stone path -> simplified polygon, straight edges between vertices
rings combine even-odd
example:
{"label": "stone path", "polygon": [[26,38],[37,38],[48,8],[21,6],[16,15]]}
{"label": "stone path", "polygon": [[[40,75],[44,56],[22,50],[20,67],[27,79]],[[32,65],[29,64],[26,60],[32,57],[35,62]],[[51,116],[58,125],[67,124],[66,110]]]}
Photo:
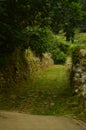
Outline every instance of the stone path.
{"label": "stone path", "polygon": [[13,112],[0,112],[0,130],[86,130],[86,124],[84,123],[71,118],[65,117],[48,116],[44,116],[32,115],[19,113]]}

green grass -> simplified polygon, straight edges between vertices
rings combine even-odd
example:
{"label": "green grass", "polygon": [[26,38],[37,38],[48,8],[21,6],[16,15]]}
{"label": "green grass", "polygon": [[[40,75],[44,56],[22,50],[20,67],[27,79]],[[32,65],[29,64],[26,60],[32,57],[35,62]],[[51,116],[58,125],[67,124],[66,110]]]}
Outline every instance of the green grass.
{"label": "green grass", "polygon": [[[82,119],[86,120],[86,110],[83,109],[83,99],[80,98],[75,95],[72,95],[72,91],[69,79],[69,75],[68,73],[65,65],[54,65],[44,70],[42,70],[36,75],[36,79],[35,79],[29,83],[25,82],[22,85],[20,80],[20,85],[19,85],[17,90],[14,85],[13,90],[11,88],[12,93],[9,92],[9,89],[3,93],[0,94],[0,109],[5,110],[11,110],[29,113],[33,114],[48,115],[67,115],[76,116]],[[81,33],[76,35],[76,41],[80,41],[76,43],[84,43],[84,42],[86,39],[86,33]],[[61,38],[62,39],[60,35],[59,38]],[[22,87],[25,86],[25,88]],[[72,46],[74,45],[73,43]],[[21,93],[20,91],[21,89]]]}
{"label": "green grass", "polygon": [[75,43],[81,44],[85,44],[86,46],[86,33],[79,33],[77,32],[75,36]]}
{"label": "green grass", "polygon": [[[66,97],[68,93],[66,94],[67,91],[69,91],[70,86],[68,78],[66,72],[65,67],[61,65],[55,66],[55,65],[49,68],[50,69],[45,70],[40,73],[38,78],[32,85],[32,87],[36,96],[38,97],[36,98],[35,99],[36,105],[35,109],[33,109],[32,113],[37,114],[44,114],[51,115],[59,113],[58,114],[65,109],[63,107],[64,104],[65,107],[64,101],[63,101]],[[60,102],[63,102],[63,104],[62,103]]]}
{"label": "green grass", "polygon": [[[86,32],[81,32],[81,33],[78,31],[75,32],[74,43],[73,44],[78,44],[83,45],[86,49]],[[58,41],[62,41],[63,43],[72,44],[71,41],[70,42],[66,41],[66,37],[65,37],[63,32],[62,32],[58,34],[57,37]]]}
{"label": "green grass", "polygon": [[27,90],[21,93],[18,92],[10,95],[8,93],[0,95],[0,109],[5,110],[17,111],[22,112],[33,114],[44,115],[64,115],[77,116],[83,119],[83,116],[86,120],[86,111],[81,111],[83,110],[82,103],[77,96],[73,96],[72,93],[68,76],[68,73],[65,65],[54,65],[52,66],[39,72],[38,75],[34,81],[35,82],[30,83],[28,87],[28,83],[27,86]]}
{"label": "green grass", "polygon": [[[6,91],[0,93],[0,108],[1,110],[16,111],[28,113],[32,114],[47,115],[66,115],[70,116],[77,117],[85,121],[86,121],[86,109],[83,108],[83,98],[81,98],[75,95],[72,95],[72,91],[71,86],[69,79],[69,74],[65,65],[54,65],[50,67],[43,70],[39,71],[35,77],[36,77],[34,80],[29,82],[29,83],[25,81],[21,82],[20,80],[20,84],[15,88],[15,86],[14,85],[12,89],[11,87],[11,91],[10,93],[10,88],[4,89]],[[69,43],[71,47],[77,45],[75,44],[79,44],[86,48],[86,33],[77,33],[75,37],[75,42],[73,45],[71,42]],[[57,38],[59,39],[59,41],[63,39],[64,42],[65,38],[64,36],[60,34]],[[65,42],[66,44],[66,41]],[[70,59],[69,60],[70,62]]]}
{"label": "green grass", "polygon": [[18,111],[23,112],[34,114],[47,115],[71,115],[78,114],[80,111],[80,109],[78,109],[78,104],[77,99],[73,99],[76,97],[72,96],[72,94],[70,84],[67,71],[65,65],[54,65],[44,70],[40,71],[36,77],[36,79],[31,84],[30,82],[29,87],[27,83],[27,89],[25,92],[21,93],[15,93],[10,95],[6,93],[6,94],[0,96],[0,109],[9,110],[14,110]]}

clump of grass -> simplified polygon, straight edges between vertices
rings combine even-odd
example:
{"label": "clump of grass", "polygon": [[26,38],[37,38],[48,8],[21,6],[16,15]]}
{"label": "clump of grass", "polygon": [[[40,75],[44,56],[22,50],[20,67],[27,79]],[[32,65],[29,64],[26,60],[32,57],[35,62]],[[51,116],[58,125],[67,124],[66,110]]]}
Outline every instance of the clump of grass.
{"label": "clump of grass", "polygon": [[14,110],[29,113],[33,114],[46,115],[66,115],[77,116],[83,119],[83,116],[85,120],[86,114],[85,116],[86,112],[84,112],[82,107],[82,103],[77,96],[73,96],[72,93],[70,85],[70,82],[68,77],[68,73],[65,65],[53,65],[53,66],[48,68],[45,70],[40,71],[35,81],[30,84],[29,83],[29,87],[27,83],[27,90],[20,94],[21,93],[17,93],[13,95],[1,95],[0,98],[0,109],[9,110]]}
{"label": "clump of grass", "polygon": [[75,43],[82,44],[86,44],[86,33],[79,33],[77,32],[75,36]]}
{"label": "clump of grass", "polygon": [[27,91],[21,94],[16,94],[13,96],[8,95],[7,99],[6,97],[1,98],[3,99],[0,106],[1,109],[5,109],[16,110],[29,112],[35,114],[42,114],[46,115],[46,114],[50,115],[61,114],[63,112],[64,114],[64,109],[66,109],[65,104],[65,103],[67,99],[69,94],[68,91],[70,91],[70,86],[68,78],[66,73],[66,69],[65,66],[59,65],[55,65],[47,69],[40,72],[39,73],[35,81],[33,82],[28,86],[27,87]]}

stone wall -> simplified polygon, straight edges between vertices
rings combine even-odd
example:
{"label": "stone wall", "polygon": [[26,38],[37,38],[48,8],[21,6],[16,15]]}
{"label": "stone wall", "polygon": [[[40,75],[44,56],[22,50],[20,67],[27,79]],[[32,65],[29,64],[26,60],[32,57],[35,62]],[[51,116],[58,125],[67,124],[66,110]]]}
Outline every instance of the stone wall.
{"label": "stone wall", "polygon": [[80,94],[84,97],[85,101],[86,104],[86,50],[82,49],[81,49],[78,54],[78,58],[77,56],[78,60],[76,59],[78,62],[75,64],[73,64],[73,68],[72,73],[73,71],[72,80],[72,84],[74,89],[74,93],[79,94]]}
{"label": "stone wall", "polygon": [[37,76],[37,72],[41,69],[49,66],[53,64],[53,61],[50,55],[48,54],[44,54],[43,59],[41,60],[37,57],[34,55],[32,51],[28,49],[29,50],[23,51],[17,50],[10,56],[9,57],[9,61],[6,63],[2,65],[2,68],[0,65],[0,89],[1,93],[3,91],[7,93],[8,93],[7,91],[10,91],[8,92],[10,93],[15,91],[20,92],[21,90],[21,93],[24,92],[25,89],[27,89],[27,82],[29,82],[28,84],[32,82]]}
{"label": "stone wall", "polygon": [[44,53],[42,59],[39,58],[35,56],[31,50],[29,48],[27,51],[26,49],[25,56],[27,61],[29,65],[30,71],[32,72],[33,71],[37,71],[43,68],[49,67],[50,66],[54,64],[54,62],[52,58],[51,59],[51,54],[49,53]]}

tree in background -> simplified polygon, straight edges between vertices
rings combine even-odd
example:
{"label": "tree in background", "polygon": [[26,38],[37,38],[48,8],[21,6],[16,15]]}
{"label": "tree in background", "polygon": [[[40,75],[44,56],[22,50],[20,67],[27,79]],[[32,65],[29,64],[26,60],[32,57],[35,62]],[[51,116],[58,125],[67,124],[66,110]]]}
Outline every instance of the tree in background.
{"label": "tree in background", "polygon": [[[48,28],[52,30],[57,33],[59,32],[59,30],[63,29],[67,38],[67,40],[71,40],[71,38],[73,42],[75,28],[77,27],[79,22],[80,22],[82,15],[82,13],[81,8],[82,8],[81,4],[78,3],[77,0],[33,0],[7,0],[3,1],[0,1],[0,29],[1,27],[0,36],[0,55],[5,54],[5,55],[10,53],[14,51],[16,48],[23,49],[23,50],[29,47],[38,55],[41,56],[48,48],[48,44],[47,40],[44,40],[48,38],[47,28]],[[27,30],[28,27],[28,32]]]}
{"label": "tree in background", "polygon": [[86,32],[86,0],[79,0],[82,4],[82,8],[84,16],[82,22],[80,26],[81,30],[81,31]]}
{"label": "tree in background", "polygon": [[74,41],[75,29],[80,25],[82,18],[83,14],[82,16],[82,6],[78,0],[58,0],[58,1],[56,0],[56,2],[54,6],[54,11],[52,20],[53,20],[52,26],[53,30],[53,31],[58,33],[60,29],[64,30],[67,42],[68,41],[72,41],[72,42]]}
{"label": "tree in background", "polygon": [[[48,27],[48,26],[50,23],[50,6],[50,2],[47,0],[35,0],[37,1],[31,0],[7,0],[5,1],[0,2],[0,10],[1,8],[0,17],[0,25],[1,29],[0,36],[0,52],[6,54],[14,51],[15,49],[16,48],[25,49],[29,47],[33,48],[32,47],[32,44],[29,43],[29,41],[27,45],[27,34],[25,32],[26,28],[29,27],[33,28],[33,32],[36,33],[36,31],[34,31],[35,26],[36,27],[41,29],[42,28]],[[33,46],[38,47],[38,45],[40,44],[40,40],[39,40],[39,44],[36,42],[35,36],[33,34],[34,43],[33,42]],[[46,48],[45,46],[43,49],[43,53],[44,52],[44,48]],[[28,30],[29,33],[32,30]],[[31,34],[31,38],[32,40],[32,36]],[[34,49],[38,50],[36,48],[33,49],[36,50]],[[42,50],[41,48],[41,52],[42,54]],[[39,35],[38,39],[40,37]],[[36,44],[37,43],[37,45],[34,45],[35,44]],[[39,53],[37,51],[35,52]],[[40,36],[40,31],[39,34]],[[30,39],[30,36],[29,37]]]}

